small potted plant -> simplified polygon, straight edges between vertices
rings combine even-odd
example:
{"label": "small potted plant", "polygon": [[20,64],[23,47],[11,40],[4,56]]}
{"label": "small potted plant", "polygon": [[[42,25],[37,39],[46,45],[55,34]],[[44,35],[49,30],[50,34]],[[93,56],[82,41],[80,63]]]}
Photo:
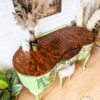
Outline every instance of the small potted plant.
{"label": "small potted plant", "polygon": [[19,79],[15,71],[11,69],[6,72],[1,72],[0,70],[0,100],[16,100],[17,98],[17,96],[20,92],[23,86],[19,83]]}

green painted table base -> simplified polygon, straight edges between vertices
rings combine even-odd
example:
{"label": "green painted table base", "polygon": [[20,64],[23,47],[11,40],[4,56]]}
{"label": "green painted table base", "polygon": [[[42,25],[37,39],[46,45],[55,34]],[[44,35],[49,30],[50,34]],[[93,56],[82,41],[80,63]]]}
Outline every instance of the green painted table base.
{"label": "green painted table base", "polygon": [[[58,72],[62,70],[66,67],[65,64],[70,65],[74,63],[78,60],[84,60],[83,64],[82,68],[83,67],[84,70],[86,68],[86,64],[91,54],[92,49],[93,45],[94,44],[91,44],[87,46],[83,46],[83,47],[79,53],[80,54],[78,54],[72,58],[68,60],[60,62],[55,66],[55,68],[48,73],[42,76],[38,77],[30,76],[26,76],[21,74],[17,72],[20,79],[22,83],[31,93],[35,95],[37,100],[40,100],[40,97],[39,96],[42,91],[43,93],[43,90],[49,87],[54,81],[56,77],[56,72]],[[59,76],[60,82],[60,87],[64,86],[63,85],[63,81],[66,77]],[[69,80],[71,77],[71,75],[69,75]]]}
{"label": "green painted table base", "polygon": [[43,93],[43,90],[49,87],[54,81],[56,77],[56,72],[54,68],[52,71],[45,75],[40,77],[36,77],[28,76],[23,75],[17,72],[20,79],[22,83],[31,93],[35,95],[37,100],[40,100],[40,97],[39,96],[42,91]]}

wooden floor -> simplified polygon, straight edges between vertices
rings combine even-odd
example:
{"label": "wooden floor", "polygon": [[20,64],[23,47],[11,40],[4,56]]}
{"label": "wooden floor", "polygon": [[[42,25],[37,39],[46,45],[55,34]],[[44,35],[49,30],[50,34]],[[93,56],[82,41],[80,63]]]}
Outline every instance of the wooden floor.
{"label": "wooden floor", "polygon": [[[71,80],[66,79],[64,85],[62,89],[60,89],[59,84],[59,80],[57,79],[53,85],[49,88],[44,91],[41,95],[41,100],[100,100],[100,48],[97,48],[95,47],[92,53],[92,55],[88,62],[86,70],[84,70],[81,68],[81,64],[82,63],[78,62],[76,67],[77,67],[75,72],[74,75],[73,75]],[[28,91],[28,90],[24,88],[18,98],[18,100],[36,100],[34,95],[33,95],[29,92]]]}

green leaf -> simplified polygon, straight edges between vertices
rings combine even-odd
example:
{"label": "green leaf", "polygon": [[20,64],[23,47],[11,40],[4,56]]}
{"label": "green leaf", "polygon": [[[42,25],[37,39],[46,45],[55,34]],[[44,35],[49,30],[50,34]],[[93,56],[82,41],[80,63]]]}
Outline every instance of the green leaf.
{"label": "green leaf", "polygon": [[6,81],[2,80],[0,80],[0,89],[5,89],[10,86],[8,84]]}
{"label": "green leaf", "polygon": [[11,82],[12,85],[14,85],[18,83],[19,81],[19,79],[16,72],[14,70],[13,72],[13,76]]}
{"label": "green leaf", "polygon": [[15,95],[14,97],[11,97],[11,100],[16,100],[16,99]]}
{"label": "green leaf", "polygon": [[13,85],[17,84],[19,79],[17,78],[19,77],[16,77],[11,80],[11,84]]}
{"label": "green leaf", "polygon": [[21,84],[17,84],[12,86],[12,91],[11,89],[12,93],[12,96],[14,96],[18,95],[23,87]]}
{"label": "green leaf", "polygon": [[0,75],[4,74],[4,73],[0,71]]}
{"label": "green leaf", "polygon": [[0,73],[0,80],[4,80],[5,81],[9,84],[9,80],[6,75],[5,73],[1,72]]}
{"label": "green leaf", "polygon": [[13,71],[14,70],[10,69],[6,72],[6,75],[8,78],[9,79],[13,77]]}
{"label": "green leaf", "polygon": [[4,92],[4,93],[1,98],[1,100],[10,100],[10,98],[11,96],[9,91],[8,91]]}
{"label": "green leaf", "polygon": [[6,75],[2,72],[0,72],[0,79],[5,79],[6,77]]}

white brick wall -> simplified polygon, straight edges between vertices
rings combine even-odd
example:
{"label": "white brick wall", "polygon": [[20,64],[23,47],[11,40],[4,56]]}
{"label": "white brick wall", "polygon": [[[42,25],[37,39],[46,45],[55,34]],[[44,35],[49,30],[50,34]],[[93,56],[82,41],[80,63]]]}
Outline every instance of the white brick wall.
{"label": "white brick wall", "polygon": [[[12,0],[0,0],[0,69],[4,68],[5,66],[7,67],[11,67],[12,65],[12,59],[13,55],[20,45],[22,39],[27,38],[28,38],[28,33],[22,30],[21,29],[19,26],[17,26],[12,14],[12,13],[14,10]],[[77,13],[77,8],[79,0],[61,0],[63,1],[62,6],[62,12],[58,14],[51,16],[47,18],[45,18],[41,20],[40,20],[39,24],[36,28],[36,34],[39,35],[39,33],[48,31],[49,30],[53,29],[62,25],[66,25],[70,23],[71,20],[75,19],[76,11]]]}
{"label": "white brick wall", "polygon": [[14,12],[14,10],[12,0],[0,0],[0,69],[6,66],[7,67],[11,67],[12,65],[12,59],[13,55],[18,48],[22,39],[27,37],[27,32],[22,31],[19,26],[16,26],[16,23],[13,17],[12,12]]}

